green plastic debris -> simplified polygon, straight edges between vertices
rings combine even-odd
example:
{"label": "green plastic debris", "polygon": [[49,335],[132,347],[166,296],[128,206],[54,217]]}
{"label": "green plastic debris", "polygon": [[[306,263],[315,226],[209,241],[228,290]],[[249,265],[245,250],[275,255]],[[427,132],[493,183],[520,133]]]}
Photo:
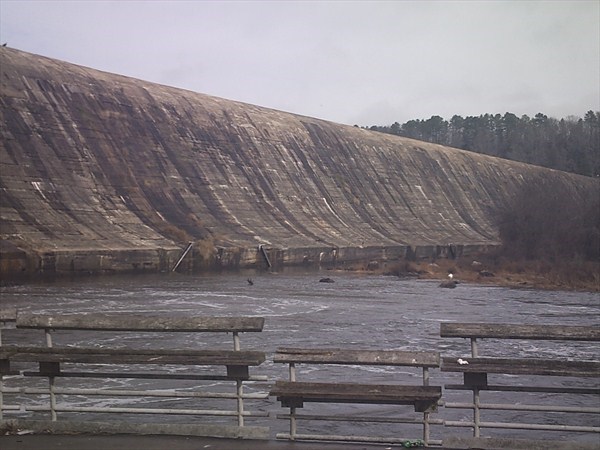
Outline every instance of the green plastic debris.
{"label": "green plastic debris", "polygon": [[416,440],[409,440],[403,441],[401,445],[405,448],[409,448],[424,447],[426,443],[422,440],[418,439]]}

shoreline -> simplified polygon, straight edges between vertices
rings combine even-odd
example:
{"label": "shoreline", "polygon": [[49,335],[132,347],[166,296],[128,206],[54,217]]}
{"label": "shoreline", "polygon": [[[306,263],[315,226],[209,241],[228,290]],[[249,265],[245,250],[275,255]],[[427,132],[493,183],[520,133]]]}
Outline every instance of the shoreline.
{"label": "shoreline", "polygon": [[518,289],[532,289],[556,291],[581,292],[600,292],[600,263],[574,263],[570,265],[567,263],[557,266],[542,261],[508,262],[501,264],[490,262],[483,259],[464,258],[455,260],[445,259],[439,259],[434,262],[411,262],[402,264],[387,270],[367,271],[369,273],[376,273],[403,278],[408,277],[429,280],[448,281],[448,274],[452,273],[455,280],[460,284],[477,284]]}

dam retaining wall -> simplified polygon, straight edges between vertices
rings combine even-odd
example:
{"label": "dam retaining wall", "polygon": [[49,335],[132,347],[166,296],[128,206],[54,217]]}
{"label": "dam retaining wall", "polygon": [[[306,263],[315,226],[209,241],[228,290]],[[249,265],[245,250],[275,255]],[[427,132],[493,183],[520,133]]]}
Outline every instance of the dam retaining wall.
{"label": "dam retaining wall", "polygon": [[338,265],[449,255],[498,245],[498,234],[495,217],[525,183],[534,182],[582,198],[598,194],[597,180],[279,111],[138,80],[2,47],[0,51],[0,273],[4,279],[41,274],[171,271],[190,241],[194,248],[181,264],[181,270],[259,267],[265,263],[262,245],[272,265]]}

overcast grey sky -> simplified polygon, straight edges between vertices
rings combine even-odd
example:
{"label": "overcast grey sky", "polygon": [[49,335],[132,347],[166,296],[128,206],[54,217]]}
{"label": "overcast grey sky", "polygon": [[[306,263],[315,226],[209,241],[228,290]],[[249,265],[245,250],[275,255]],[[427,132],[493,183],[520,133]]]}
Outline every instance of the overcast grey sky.
{"label": "overcast grey sky", "polygon": [[446,117],[510,112],[532,116],[539,112],[558,118],[600,110],[600,0],[534,1],[505,0],[497,1],[198,1],[104,1],[0,0],[0,41],[18,49],[98,69],[212,95],[352,125],[383,125],[436,115]]}

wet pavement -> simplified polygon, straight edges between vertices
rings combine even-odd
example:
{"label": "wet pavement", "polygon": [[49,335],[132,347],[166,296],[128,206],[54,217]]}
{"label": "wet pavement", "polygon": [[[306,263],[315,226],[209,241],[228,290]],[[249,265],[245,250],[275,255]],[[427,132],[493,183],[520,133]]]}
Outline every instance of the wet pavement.
{"label": "wet pavement", "polygon": [[296,442],[272,440],[250,440],[176,436],[105,435],[101,436],[71,435],[13,435],[0,437],[0,449],[5,450],[118,450],[124,449],[131,450],[265,450],[366,450],[399,449],[404,448],[399,445],[383,445],[352,443]]}

